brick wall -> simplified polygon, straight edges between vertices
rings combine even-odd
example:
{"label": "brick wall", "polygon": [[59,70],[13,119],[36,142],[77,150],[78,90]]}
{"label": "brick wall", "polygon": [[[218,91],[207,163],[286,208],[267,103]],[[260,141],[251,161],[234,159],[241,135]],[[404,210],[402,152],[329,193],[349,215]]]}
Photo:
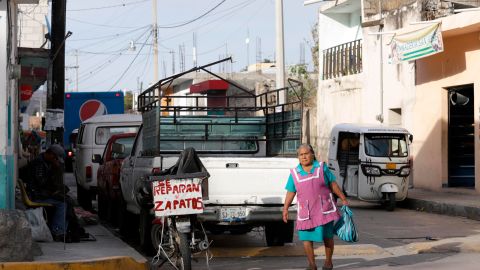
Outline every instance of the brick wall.
{"label": "brick wall", "polygon": [[49,11],[48,0],[40,0],[38,4],[23,4],[19,5],[18,24],[19,28],[18,31],[19,39],[18,47],[38,48],[44,43],[45,39],[44,35],[48,32],[45,19],[45,16],[49,17],[48,16]]}

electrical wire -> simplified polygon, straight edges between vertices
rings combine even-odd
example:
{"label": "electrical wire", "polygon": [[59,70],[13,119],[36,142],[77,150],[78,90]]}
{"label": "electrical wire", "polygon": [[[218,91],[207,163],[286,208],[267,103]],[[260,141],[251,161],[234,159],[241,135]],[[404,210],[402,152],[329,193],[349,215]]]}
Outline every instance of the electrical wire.
{"label": "electrical wire", "polygon": [[118,33],[109,35],[101,36],[86,38],[82,38],[69,40],[69,42],[75,42],[89,40],[100,40],[107,39],[113,37],[118,37],[122,36],[126,34],[133,33],[140,30],[150,27],[152,26],[150,24],[132,30]]}
{"label": "electrical wire", "polygon": [[[257,0],[248,0],[243,2],[236,6],[235,5],[235,9],[232,10],[232,8],[230,9],[231,11],[221,16],[198,26],[186,31],[164,38],[161,41],[163,42],[174,39],[180,36],[187,34],[189,34],[205,26],[209,25],[226,17],[250,5],[256,1]],[[223,11],[216,13],[219,14],[225,11],[224,9]]]}
{"label": "electrical wire", "polygon": [[139,1],[131,2],[120,4],[113,5],[107,6],[95,7],[91,8],[75,9],[68,9],[67,11],[71,12],[86,11],[96,10],[113,8],[122,7],[126,7],[124,6],[138,4],[146,2],[151,0],[141,0]]}
{"label": "electrical wire", "polygon": [[[229,40],[232,35],[238,33],[238,30],[245,25],[241,24],[237,27],[237,28],[230,32],[224,39],[223,44],[218,46],[217,48],[202,52],[198,53],[197,52],[197,56],[204,55],[211,53],[215,51],[220,48],[225,47],[226,42]],[[268,2],[267,1],[263,1],[263,5],[259,8],[255,9],[257,10],[245,21],[250,21],[260,13],[265,7]],[[193,54],[187,54],[187,56],[191,56]]]}
{"label": "electrical wire", "polygon": [[142,45],[137,54],[130,63],[122,74],[117,80],[111,87],[108,91],[111,91],[121,80],[128,71],[139,55],[139,54],[143,49],[145,45],[147,40],[152,36],[152,33],[150,33],[150,34]]}
{"label": "electrical wire", "polygon": [[[109,41],[112,41],[117,39],[118,38],[113,38],[111,39],[106,41],[104,40],[97,41],[84,45],[80,48],[73,48],[73,50],[80,50],[94,46],[100,44],[105,44]],[[137,41],[145,35],[149,31],[151,31],[151,28],[149,27],[136,38],[132,39],[134,42]],[[121,42],[126,39],[122,39],[118,41],[115,42],[118,44],[125,44]],[[71,49],[69,52],[72,51]],[[108,48],[111,49],[111,47]]]}
{"label": "electrical wire", "polygon": [[[104,67],[104,64],[112,64],[116,58],[114,57],[121,55],[127,55],[122,52],[129,50],[127,49],[129,49],[128,45],[127,47],[123,47],[120,49],[113,52],[119,52],[117,53],[116,53],[107,58],[106,57],[107,61],[102,63],[102,62],[94,64],[93,66],[96,66],[100,64],[100,67]],[[134,43],[135,42],[141,39],[147,33],[149,29],[148,28],[146,32],[145,30],[141,35],[134,39]],[[90,75],[98,74],[98,67],[96,67],[96,68],[89,72],[87,73]],[[98,54],[102,52],[95,52]],[[86,69],[89,70],[89,68]],[[151,35],[151,30],[150,33]],[[107,51],[102,51],[105,52]],[[108,51],[111,52],[113,51]],[[94,72],[95,70],[95,74]]]}
{"label": "electrical wire", "polygon": [[226,0],[222,0],[222,1],[206,12],[199,16],[191,20],[181,23],[175,25],[171,25],[157,26],[158,28],[165,29],[178,28],[187,25],[196,21],[204,17],[217,8],[221,5],[226,2]]}
{"label": "electrical wire", "polygon": [[[114,63],[124,55],[128,55],[125,53],[129,48],[129,46],[125,46],[116,51],[119,53],[112,54],[107,57],[102,59],[102,60],[89,65],[84,69],[87,72],[81,72],[79,75],[79,80],[83,80],[86,78],[90,79],[94,77],[99,74],[101,73],[98,73],[108,67]],[[142,35],[135,40],[139,40],[143,36],[149,31],[145,31]],[[89,57],[95,56],[94,57],[98,56],[98,54],[93,54]],[[89,59],[88,57],[85,59]]]}
{"label": "electrical wire", "polygon": [[102,24],[98,24],[85,21],[77,19],[71,17],[67,17],[67,20],[71,20],[77,22],[89,25],[100,26],[98,27],[115,28],[119,28],[130,29],[137,28],[140,26],[118,26]]}

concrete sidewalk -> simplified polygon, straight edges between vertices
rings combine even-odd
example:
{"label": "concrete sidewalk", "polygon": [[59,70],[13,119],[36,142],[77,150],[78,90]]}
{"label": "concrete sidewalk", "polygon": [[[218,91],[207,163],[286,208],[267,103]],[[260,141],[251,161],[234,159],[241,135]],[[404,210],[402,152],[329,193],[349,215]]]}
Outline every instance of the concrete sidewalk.
{"label": "concrete sidewalk", "polygon": [[52,242],[36,242],[40,247],[42,255],[35,256],[33,262],[0,263],[0,269],[43,269],[47,270],[54,269],[67,269],[71,270],[80,269],[84,270],[91,269],[126,269],[139,270],[149,269],[148,262],[145,258],[134,249],[111,233],[111,232],[101,225],[91,225],[85,227],[86,231],[95,237],[97,241],[84,241],[77,243],[72,243]]}
{"label": "concrete sidewalk", "polygon": [[409,190],[407,200],[399,204],[400,207],[421,211],[440,214],[444,215],[459,216],[475,220],[480,220],[480,194],[477,194],[472,190],[453,188],[445,188],[440,191],[432,191],[414,188]]}

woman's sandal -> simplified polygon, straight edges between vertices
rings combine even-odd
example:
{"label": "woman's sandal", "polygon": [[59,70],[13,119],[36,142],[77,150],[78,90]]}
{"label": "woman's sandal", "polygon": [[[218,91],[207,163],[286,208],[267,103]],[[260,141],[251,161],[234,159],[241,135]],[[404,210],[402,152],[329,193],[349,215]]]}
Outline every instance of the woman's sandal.
{"label": "woman's sandal", "polygon": [[324,266],[323,265],[322,270],[332,270],[333,268],[333,264],[331,267]]}

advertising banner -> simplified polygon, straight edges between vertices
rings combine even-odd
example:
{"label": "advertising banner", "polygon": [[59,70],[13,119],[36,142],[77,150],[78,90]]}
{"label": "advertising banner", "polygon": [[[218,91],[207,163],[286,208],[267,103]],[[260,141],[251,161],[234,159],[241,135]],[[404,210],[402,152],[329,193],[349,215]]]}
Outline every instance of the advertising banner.
{"label": "advertising banner", "polygon": [[404,61],[411,61],[432,55],[444,51],[440,24],[436,23],[415,31],[394,35],[390,44],[390,53],[389,62],[395,64]]}

